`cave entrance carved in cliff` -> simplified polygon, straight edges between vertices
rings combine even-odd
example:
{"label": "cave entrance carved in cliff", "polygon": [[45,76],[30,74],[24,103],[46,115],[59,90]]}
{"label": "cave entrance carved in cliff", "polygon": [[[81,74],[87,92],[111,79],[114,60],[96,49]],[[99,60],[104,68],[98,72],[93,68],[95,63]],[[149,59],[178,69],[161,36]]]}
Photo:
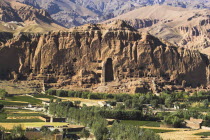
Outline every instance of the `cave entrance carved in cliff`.
{"label": "cave entrance carved in cliff", "polygon": [[105,82],[110,82],[114,80],[113,70],[113,66],[112,59],[110,58],[108,58],[106,62],[104,68],[104,73],[105,71],[104,75],[105,73],[104,77],[105,75],[104,79],[105,77]]}

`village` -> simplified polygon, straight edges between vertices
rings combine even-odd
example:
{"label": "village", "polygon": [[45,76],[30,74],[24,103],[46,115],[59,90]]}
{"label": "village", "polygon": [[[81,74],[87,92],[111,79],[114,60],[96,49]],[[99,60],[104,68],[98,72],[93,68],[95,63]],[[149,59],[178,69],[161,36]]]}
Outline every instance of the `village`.
{"label": "village", "polygon": [[[6,123],[0,120],[0,125],[9,129],[16,125],[21,124],[25,132],[25,136],[29,139],[39,139],[43,138],[43,129],[50,132],[45,132],[44,137],[49,137],[55,140],[62,140],[66,138],[73,139],[82,139],[83,134],[85,129],[86,138],[91,139],[96,139],[94,135],[89,127],[77,122],[78,121],[73,121],[67,117],[59,117],[50,113],[50,105],[53,103],[59,104],[63,102],[72,102],[74,107],[81,109],[87,107],[97,107],[103,109],[111,110],[115,110],[120,108],[124,110],[124,109],[129,108],[129,103],[126,101],[118,101],[111,99],[95,99],[76,97],[67,97],[59,96],[58,94],[54,95],[51,94],[52,91],[49,91],[44,94],[32,94],[16,95],[11,97],[7,96],[2,98],[1,102],[4,106],[3,110],[7,111]],[[105,117],[108,126],[112,126],[115,122],[119,122],[125,124],[133,124],[138,125],[142,128],[152,130],[158,134],[163,138],[167,138],[169,134],[184,132],[191,132],[192,134],[187,135],[186,138],[203,139],[208,139],[208,136],[200,135],[194,135],[196,134],[210,131],[210,127],[202,125],[205,120],[198,118],[198,119],[191,117],[188,119],[183,120],[180,124],[179,128],[175,128],[174,124],[164,123],[165,120],[138,120],[138,118],[131,118],[131,120],[123,120],[125,119],[110,116],[110,118],[105,115]],[[156,105],[152,102],[142,104],[142,116],[157,116],[161,113],[166,114],[171,113],[175,113],[180,110],[188,110],[187,108],[183,108],[179,105],[181,104],[171,103],[174,104],[170,106],[166,105]],[[22,119],[25,122],[21,122]],[[14,119],[16,122],[14,123]]]}

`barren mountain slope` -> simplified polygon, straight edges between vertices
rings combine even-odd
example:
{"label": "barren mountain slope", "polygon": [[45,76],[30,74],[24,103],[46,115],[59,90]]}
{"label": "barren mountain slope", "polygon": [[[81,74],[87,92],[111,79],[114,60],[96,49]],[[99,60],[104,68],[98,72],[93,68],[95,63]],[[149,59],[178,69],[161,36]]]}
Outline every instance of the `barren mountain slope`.
{"label": "barren mountain slope", "polygon": [[2,0],[1,2],[0,0],[0,31],[3,32],[15,32],[13,33],[22,32],[44,32],[52,30],[64,29],[64,28],[57,24],[55,22],[46,11],[41,9],[37,9],[31,6],[26,5],[12,0],[8,0],[6,1]]}
{"label": "barren mountain slope", "polygon": [[197,49],[201,50],[205,48],[209,47],[210,43],[210,11],[206,9],[198,10],[192,10],[176,7],[154,5],[156,6],[151,6],[140,8],[114,18],[104,22],[108,23],[116,20],[124,20],[131,25],[137,29],[141,31],[147,31],[156,36],[164,39],[170,41],[170,42],[179,46],[183,46],[187,48],[193,49]]}
{"label": "barren mountain slope", "polygon": [[210,4],[210,0],[17,0],[19,1],[29,5],[31,5],[38,8],[42,8],[47,10],[54,19],[63,25],[69,27],[77,26],[82,25],[88,23],[95,23],[103,21],[120,15],[124,13],[126,13],[134,9],[145,6],[159,4],[168,5],[172,5],[178,7],[188,8],[193,9],[200,9],[207,8],[208,10]]}

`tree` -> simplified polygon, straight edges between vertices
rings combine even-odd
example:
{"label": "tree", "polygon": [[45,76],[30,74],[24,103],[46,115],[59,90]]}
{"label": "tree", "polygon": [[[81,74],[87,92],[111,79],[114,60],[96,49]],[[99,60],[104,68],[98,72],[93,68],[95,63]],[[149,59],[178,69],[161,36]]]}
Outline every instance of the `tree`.
{"label": "tree", "polygon": [[164,117],[164,121],[166,124],[170,124],[174,126],[175,127],[180,127],[183,121],[183,119],[180,119],[178,116],[174,115],[168,115],[170,116],[166,116]]}
{"label": "tree", "polygon": [[93,122],[91,130],[92,129],[94,133],[94,137],[95,136],[97,140],[103,140],[105,136],[106,136],[108,132],[107,125],[107,121],[104,119],[97,116]]}
{"label": "tree", "polygon": [[88,130],[84,129],[81,131],[81,137],[88,138],[90,136],[90,132]]}
{"label": "tree", "polygon": [[125,110],[125,105],[121,104],[117,104],[116,107],[116,109],[121,110]]}
{"label": "tree", "polygon": [[58,103],[62,101],[59,97],[57,100],[56,98],[56,103]]}
{"label": "tree", "polygon": [[171,106],[172,108],[172,102],[173,104],[172,99],[171,97],[167,97],[165,100],[165,105],[170,108]]}
{"label": "tree", "polygon": [[54,99],[52,99],[54,98],[50,99],[50,103],[53,103]]}
{"label": "tree", "polygon": [[74,101],[75,106],[79,106],[81,102],[82,101]]}
{"label": "tree", "polygon": [[3,140],[5,139],[5,128],[1,126],[0,127],[0,139]]}
{"label": "tree", "polygon": [[8,92],[4,89],[0,89],[0,98],[2,99],[6,99],[4,98],[8,96]]}
{"label": "tree", "polygon": [[110,129],[110,139],[117,140],[161,140],[160,136],[159,135],[154,133],[153,131],[146,129],[142,129],[138,127],[130,125],[127,125],[115,122]]}
{"label": "tree", "polygon": [[25,131],[24,131],[22,126],[21,125],[17,125],[16,127],[15,125],[11,131],[11,135],[10,133],[11,138],[9,139],[16,140],[26,140],[27,139],[24,135]]}
{"label": "tree", "polygon": [[46,126],[42,126],[40,130],[44,136],[49,135],[51,133],[50,129]]}
{"label": "tree", "polygon": [[56,129],[51,133],[55,134],[59,134],[61,132],[57,129]]}
{"label": "tree", "polygon": [[56,95],[56,90],[50,89],[49,89],[45,92],[49,95]]}
{"label": "tree", "polygon": [[130,109],[132,106],[132,100],[128,99],[130,100],[126,100],[125,103],[124,101],[126,109]]}
{"label": "tree", "polygon": [[154,99],[150,101],[150,104],[155,108],[159,107],[158,106],[158,100],[156,99]]}
{"label": "tree", "polygon": [[206,99],[203,101],[204,107],[204,108],[208,108],[209,104],[208,99]]}
{"label": "tree", "polygon": [[0,104],[0,111],[1,113],[4,107],[4,105],[2,104]]}

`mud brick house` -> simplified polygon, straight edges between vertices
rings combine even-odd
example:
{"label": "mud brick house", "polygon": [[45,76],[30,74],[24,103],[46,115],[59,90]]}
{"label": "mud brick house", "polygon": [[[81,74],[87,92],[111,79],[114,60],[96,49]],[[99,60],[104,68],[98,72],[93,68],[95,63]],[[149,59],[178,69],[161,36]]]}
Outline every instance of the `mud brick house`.
{"label": "mud brick house", "polygon": [[194,129],[201,129],[201,125],[203,121],[203,119],[195,119],[191,117],[190,120],[185,120],[186,124],[186,128],[187,127]]}

